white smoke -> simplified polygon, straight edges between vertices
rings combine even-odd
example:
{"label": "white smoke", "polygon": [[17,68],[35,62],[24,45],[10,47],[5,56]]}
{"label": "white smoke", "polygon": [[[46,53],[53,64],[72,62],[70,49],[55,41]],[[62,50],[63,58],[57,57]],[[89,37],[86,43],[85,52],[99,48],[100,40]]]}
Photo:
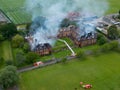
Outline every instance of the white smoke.
{"label": "white smoke", "polygon": [[[37,39],[37,42],[34,42],[32,45],[34,49],[35,44],[42,43],[50,43],[52,45],[55,41],[52,39],[48,39],[48,36],[56,36],[58,32],[60,23],[67,15],[68,13],[76,11],[79,12],[85,16],[83,17],[88,17],[93,15],[102,16],[108,8],[108,5],[106,1],[104,0],[26,0],[25,4],[27,12],[29,12],[32,16],[32,21],[34,21],[33,25],[34,24],[36,23],[35,18],[40,17],[38,16],[43,16],[47,18],[44,22],[44,24],[46,28],[47,29],[41,28],[41,26],[36,27],[33,35],[34,40]],[[81,24],[81,23],[82,22],[78,23]]]}

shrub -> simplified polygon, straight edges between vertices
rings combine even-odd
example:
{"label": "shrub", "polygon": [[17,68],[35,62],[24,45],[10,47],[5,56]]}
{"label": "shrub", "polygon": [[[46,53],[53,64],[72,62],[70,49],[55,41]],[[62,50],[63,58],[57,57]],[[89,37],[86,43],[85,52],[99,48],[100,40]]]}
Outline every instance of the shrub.
{"label": "shrub", "polygon": [[30,47],[29,43],[24,43],[23,49],[26,54],[28,51],[30,51]]}
{"label": "shrub", "polygon": [[13,60],[6,60],[5,62],[6,66],[10,65],[14,65],[14,64]]}
{"label": "shrub", "polygon": [[19,67],[25,65],[26,58],[23,53],[19,52],[16,54],[16,65]]}
{"label": "shrub", "polygon": [[77,54],[77,58],[85,59],[86,57],[86,56],[85,52],[81,51],[80,50]]}
{"label": "shrub", "polygon": [[33,52],[28,52],[26,56],[26,62],[27,64],[31,64],[35,62],[37,58],[38,60],[39,56],[39,55]]}
{"label": "shrub", "polygon": [[61,60],[62,63],[66,63],[67,59],[66,57]]}
{"label": "shrub", "polygon": [[97,41],[98,45],[102,45],[108,42],[107,39],[104,35],[100,34],[98,34]]}
{"label": "shrub", "polygon": [[112,42],[105,44],[101,47],[102,52],[103,52],[114,51],[112,50],[116,51],[117,50],[119,45],[118,41],[112,41]]}
{"label": "shrub", "polygon": [[117,41],[114,41],[110,42],[111,51],[112,50],[117,50],[119,46],[119,42]]}

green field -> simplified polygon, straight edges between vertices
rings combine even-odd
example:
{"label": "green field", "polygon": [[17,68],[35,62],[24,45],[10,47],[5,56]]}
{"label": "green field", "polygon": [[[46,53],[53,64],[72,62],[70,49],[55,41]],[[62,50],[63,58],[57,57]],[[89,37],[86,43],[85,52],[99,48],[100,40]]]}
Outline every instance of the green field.
{"label": "green field", "polygon": [[[25,0],[16,0],[18,1],[14,0],[0,0],[0,9],[2,9],[11,20],[16,24],[26,23],[31,22],[31,18],[30,14],[27,13],[25,9]],[[120,0],[107,0],[109,5],[109,8],[107,12],[105,13],[107,14],[119,12],[117,11],[120,9],[119,4],[120,6],[119,1]]]}
{"label": "green field", "polygon": [[0,0],[0,10],[1,8],[10,19],[11,20],[16,24],[19,24],[31,22],[31,16],[27,13],[26,12],[24,4],[25,6],[24,2],[25,4],[25,0],[17,0],[19,1],[13,0]]}
{"label": "green field", "polygon": [[0,57],[1,55],[4,59],[5,60],[13,60],[12,50],[11,45],[12,44],[8,41],[5,41],[1,43],[0,46]]}
{"label": "green field", "polygon": [[64,64],[58,64],[46,67],[46,68],[37,69],[35,70],[23,73],[19,76],[21,77],[20,84],[20,90],[75,90],[74,88],[78,88],[77,90],[84,90],[84,89],[80,87],[79,82],[82,81],[86,83],[89,83],[93,85],[93,88],[89,90],[120,90],[120,75],[119,71],[120,65],[120,55],[117,53],[110,53],[108,54],[104,54],[98,57],[89,57],[85,60],[79,61],[81,60],[73,60]]}

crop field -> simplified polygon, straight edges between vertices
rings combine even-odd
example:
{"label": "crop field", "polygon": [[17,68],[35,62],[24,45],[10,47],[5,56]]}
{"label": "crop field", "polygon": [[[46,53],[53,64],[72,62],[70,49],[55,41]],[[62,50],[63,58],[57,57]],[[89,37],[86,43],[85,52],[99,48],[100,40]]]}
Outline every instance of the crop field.
{"label": "crop field", "polygon": [[[16,24],[19,24],[31,22],[31,18],[30,14],[27,13],[25,9],[25,0],[16,0],[18,1],[14,0],[0,0],[0,9],[2,9],[2,10],[10,19],[12,21]],[[107,12],[106,10],[106,14],[114,13],[118,12],[119,8],[120,10],[119,5],[119,0],[107,0],[108,2],[109,8]]]}
{"label": "crop field", "polygon": [[0,9],[2,9],[2,10],[10,19],[13,23],[18,24],[31,22],[31,16],[27,13],[26,12],[24,5],[25,0],[17,0],[19,1],[13,0],[0,0]]}

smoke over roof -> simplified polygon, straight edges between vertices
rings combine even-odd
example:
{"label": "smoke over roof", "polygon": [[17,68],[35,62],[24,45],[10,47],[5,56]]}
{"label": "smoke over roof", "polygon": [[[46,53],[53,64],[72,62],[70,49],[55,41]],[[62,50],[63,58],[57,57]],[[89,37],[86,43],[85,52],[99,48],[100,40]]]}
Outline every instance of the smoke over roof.
{"label": "smoke over roof", "polygon": [[[59,30],[59,26],[61,22],[68,14],[68,13],[73,12],[79,12],[84,16],[81,18],[90,17],[94,15],[101,16],[102,16],[108,8],[108,5],[106,1],[104,0],[26,0],[25,5],[26,7],[26,11],[32,14],[32,27],[31,25],[32,30],[31,32],[34,40],[34,44],[33,42],[32,47],[34,48],[36,44],[41,43],[50,43],[52,45],[54,44],[55,40],[51,39],[48,39],[47,36],[57,36],[58,30]],[[77,24],[79,24],[81,28],[85,28],[86,29],[85,31],[87,34],[87,29],[89,32],[91,28],[90,26],[89,30],[88,30],[88,26],[88,24],[86,28],[85,20],[84,22],[82,18],[81,20],[80,18],[80,22]],[[93,31],[96,29],[92,28],[92,30]],[[83,32],[82,30],[80,33]]]}

